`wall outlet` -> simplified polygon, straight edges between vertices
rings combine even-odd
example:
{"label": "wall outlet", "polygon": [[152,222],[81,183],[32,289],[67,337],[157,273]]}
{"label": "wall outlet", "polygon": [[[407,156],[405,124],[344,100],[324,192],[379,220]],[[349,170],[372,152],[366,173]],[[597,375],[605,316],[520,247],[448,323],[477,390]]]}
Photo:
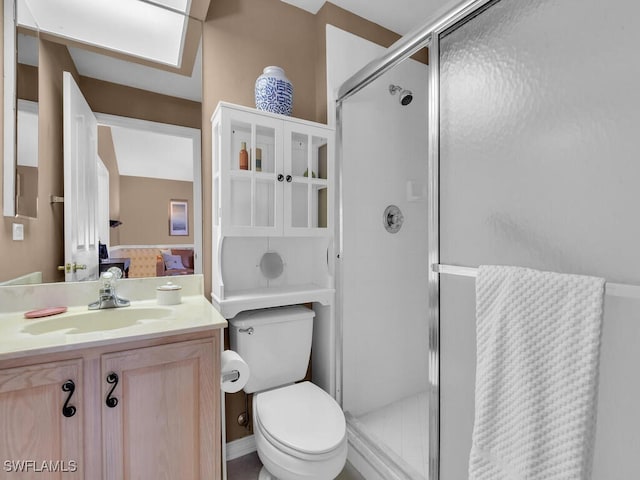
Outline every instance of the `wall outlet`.
{"label": "wall outlet", "polygon": [[24,240],[24,224],[14,223],[12,224],[13,228],[13,240],[16,241],[20,241]]}

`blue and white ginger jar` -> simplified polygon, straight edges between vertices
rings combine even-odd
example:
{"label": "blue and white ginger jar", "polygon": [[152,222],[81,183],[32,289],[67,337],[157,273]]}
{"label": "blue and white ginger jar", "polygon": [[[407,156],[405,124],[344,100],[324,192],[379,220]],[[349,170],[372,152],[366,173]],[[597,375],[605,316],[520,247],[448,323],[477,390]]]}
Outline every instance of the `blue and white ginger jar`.
{"label": "blue and white ginger jar", "polygon": [[291,115],[293,100],[293,87],[291,83],[287,78],[282,68],[275,66],[269,66],[263,69],[263,74],[258,77],[255,84],[255,96],[256,108],[259,110],[286,115]]}

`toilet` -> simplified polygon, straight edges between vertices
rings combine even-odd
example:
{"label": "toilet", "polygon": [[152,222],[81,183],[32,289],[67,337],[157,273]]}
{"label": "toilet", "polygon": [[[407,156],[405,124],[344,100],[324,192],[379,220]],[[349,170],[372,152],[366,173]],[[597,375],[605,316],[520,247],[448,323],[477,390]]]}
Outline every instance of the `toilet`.
{"label": "toilet", "polygon": [[314,311],[302,306],[288,306],[243,312],[229,321],[230,347],[246,361],[250,370],[249,379],[243,390],[247,393],[253,393],[253,425],[258,454],[263,466],[258,480],[332,480],[341,472],[346,462],[347,448],[346,424],[342,410],[335,400],[323,390],[310,382],[293,383],[305,377],[311,350]]}

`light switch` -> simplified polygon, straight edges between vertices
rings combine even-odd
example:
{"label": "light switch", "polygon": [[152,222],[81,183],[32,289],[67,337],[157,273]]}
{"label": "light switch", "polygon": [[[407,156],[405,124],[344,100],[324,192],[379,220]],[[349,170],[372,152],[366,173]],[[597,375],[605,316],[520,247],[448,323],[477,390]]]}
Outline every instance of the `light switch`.
{"label": "light switch", "polygon": [[20,241],[24,240],[24,225],[22,224],[17,223],[13,223],[13,240],[16,241]]}

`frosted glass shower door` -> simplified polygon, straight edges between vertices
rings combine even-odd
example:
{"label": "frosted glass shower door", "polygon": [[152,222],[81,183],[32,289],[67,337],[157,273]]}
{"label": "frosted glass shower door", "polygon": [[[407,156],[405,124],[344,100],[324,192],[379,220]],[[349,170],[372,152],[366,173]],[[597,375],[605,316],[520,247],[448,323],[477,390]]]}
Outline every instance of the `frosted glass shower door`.
{"label": "frosted glass shower door", "polygon": [[[610,281],[640,285],[640,222],[637,211],[640,200],[640,165],[637,139],[640,128],[640,61],[636,47],[640,38],[635,19],[640,18],[640,4],[633,1],[566,0],[559,2],[536,0],[501,0],[468,21],[448,30],[440,39],[440,263],[453,265],[508,264],[561,272],[602,276]],[[640,478],[637,454],[640,444],[640,377],[631,365],[640,365],[640,301],[608,297],[606,301],[593,479],[616,480]],[[440,275],[441,401],[441,479],[466,480],[473,422],[475,367],[475,303],[473,279]]]}

